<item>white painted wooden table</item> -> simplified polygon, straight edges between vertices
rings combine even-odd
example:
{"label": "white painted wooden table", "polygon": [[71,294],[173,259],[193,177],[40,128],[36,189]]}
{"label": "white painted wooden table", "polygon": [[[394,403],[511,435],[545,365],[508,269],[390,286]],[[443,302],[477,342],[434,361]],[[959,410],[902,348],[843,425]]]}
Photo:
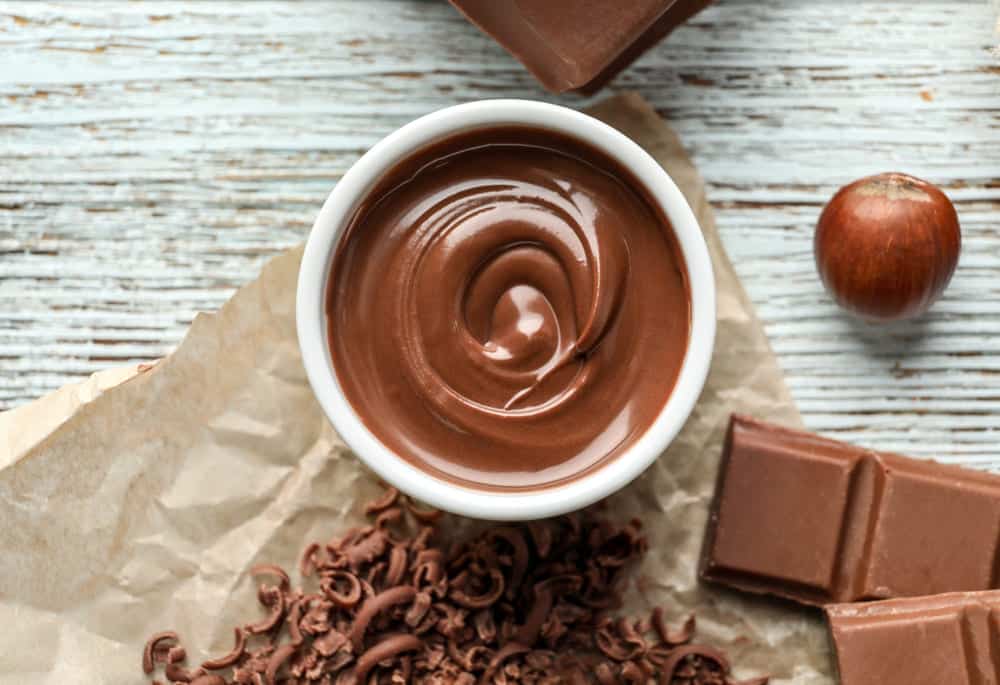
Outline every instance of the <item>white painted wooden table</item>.
{"label": "white painted wooden table", "polygon": [[[588,100],[550,97],[508,56],[440,1],[410,0],[315,3],[193,2],[51,4],[0,0],[0,408],[15,406],[82,375],[119,363],[161,357],[174,346],[197,311],[215,309],[241,284],[254,277],[265,258],[303,240],[328,190],[364,149],[405,121],[444,105],[494,96],[541,98],[582,107]],[[996,8],[985,0],[721,0],[624,74],[614,85],[643,93],[678,130],[707,180],[726,246],[758,308],[808,426],[883,448],[1000,468],[1000,57],[994,52]],[[965,246],[959,270],[943,301],[925,321],[893,328],[872,328],[843,318],[824,294],[814,272],[810,242],[817,212],[836,187],[857,176],[894,168],[939,182],[959,205]]]}

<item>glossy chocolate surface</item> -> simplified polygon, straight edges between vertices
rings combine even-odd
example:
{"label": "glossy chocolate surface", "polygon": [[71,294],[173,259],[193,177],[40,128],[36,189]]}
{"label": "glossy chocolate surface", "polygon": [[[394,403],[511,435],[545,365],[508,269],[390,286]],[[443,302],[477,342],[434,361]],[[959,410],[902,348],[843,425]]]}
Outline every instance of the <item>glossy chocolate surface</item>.
{"label": "glossy chocolate surface", "polygon": [[777,595],[809,605],[991,589],[998,586],[997,559],[1000,536],[1000,476],[871,450],[737,416],[732,418],[702,560],[702,577],[747,591]]}
{"label": "glossy chocolate surface", "polygon": [[619,455],[642,435],[664,406],[679,374],[690,334],[690,296],[680,252],[671,228],[630,175],[609,157],[583,143],[544,130],[514,127],[479,130],[454,136],[418,152],[392,169],[359,207],[335,256],[327,300],[332,358],[341,387],[363,422],[383,443],[406,460],[440,477],[484,489],[532,489],[575,478]]}

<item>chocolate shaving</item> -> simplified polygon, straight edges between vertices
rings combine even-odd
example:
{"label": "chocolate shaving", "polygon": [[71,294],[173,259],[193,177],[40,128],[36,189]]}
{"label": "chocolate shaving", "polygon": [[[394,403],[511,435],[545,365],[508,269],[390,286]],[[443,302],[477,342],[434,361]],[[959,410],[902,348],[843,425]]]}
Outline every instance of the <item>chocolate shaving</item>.
{"label": "chocolate shaving", "polygon": [[419,522],[426,524],[431,525],[440,520],[444,513],[439,510],[433,509],[425,509],[417,507],[411,501],[407,501],[406,506],[409,513]]}
{"label": "chocolate shaving", "polygon": [[456,588],[451,591],[451,598],[460,606],[471,609],[479,609],[491,606],[500,598],[504,591],[505,585],[503,574],[497,568],[490,568],[486,574],[490,580],[489,586],[478,594],[473,595],[463,588]]}
{"label": "chocolate shaving", "polygon": [[262,575],[270,575],[278,577],[280,582],[280,588],[282,592],[288,592],[291,586],[289,577],[285,571],[278,566],[270,564],[262,564],[251,567],[249,573],[253,578]]}
{"label": "chocolate shaving", "polygon": [[396,634],[385,638],[362,654],[358,659],[355,671],[356,682],[363,682],[369,671],[378,663],[396,656],[404,652],[418,650],[423,646],[422,641],[414,636],[405,634]]}
{"label": "chocolate shaving", "polygon": [[[349,608],[355,606],[362,598],[362,585],[356,575],[345,571],[335,570],[330,572],[321,584],[321,590],[326,597],[337,606],[343,608]],[[337,588],[338,581],[345,581],[349,586],[349,590],[342,592]]]}
{"label": "chocolate shaving", "polygon": [[267,685],[275,685],[278,672],[285,663],[289,660],[296,650],[296,646],[291,644],[286,644],[277,648],[271,656],[267,663],[264,679]]}
{"label": "chocolate shaving", "polygon": [[226,685],[225,679],[218,675],[212,674],[205,674],[197,677],[190,681],[190,685]]}
{"label": "chocolate shaving", "polygon": [[375,528],[381,531],[385,531],[390,528],[391,525],[402,520],[404,516],[404,513],[402,509],[398,507],[392,507],[381,512],[377,517],[375,521]]}
{"label": "chocolate shaving", "polygon": [[422,623],[430,608],[432,601],[430,595],[425,592],[421,592],[416,594],[410,607],[404,617],[404,621],[409,627],[414,628]]}
{"label": "chocolate shaving", "polygon": [[365,601],[358,612],[348,636],[356,651],[361,651],[363,638],[369,624],[376,614],[398,604],[408,603],[412,601],[416,594],[416,590],[409,586],[399,586],[387,590]]}
{"label": "chocolate shaving", "polygon": [[384,533],[373,529],[359,539],[353,542],[341,550],[351,568],[357,571],[362,565],[370,564],[383,554],[386,546],[386,538]]}
{"label": "chocolate shaving", "polygon": [[[266,606],[270,606],[270,613],[267,617],[256,623],[249,624],[244,628],[251,634],[261,634],[269,632],[278,626],[285,613],[285,595],[278,592],[273,595],[273,600],[268,596],[263,596],[263,589],[258,599]],[[269,588],[268,589],[273,590],[276,588]]]}
{"label": "chocolate shaving", "polygon": [[723,653],[709,646],[694,644],[688,644],[676,647],[663,664],[662,669],[668,683],[674,678],[681,664],[693,657],[713,662],[723,674],[728,674],[730,667],[727,659]]}
{"label": "chocolate shaving", "polygon": [[190,683],[193,679],[205,674],[200,668],[192,672],[175,662],[166,664],[164,673],[170,682]]}
{"label": "chocolate shaving", "polygon": [[153,634],[147,641],[144,648],[142,659],[142,665],[143,671],[147,674],[151,674],[154,670],[155,666],[154,659],[155,652],[162,641],[169,640],[175,642],[179,640],[177,633],[172,631],[164,631]]}
{"label": "chocolate shaving", "polygon": [[292,645],[297,647],[302,644],[304,638],[302,634],[300,623],[303,611],[303,600],[294,601],[288,613],[287,625]]}
{"label": "chocolate shaving", "polygon": [[490,662],[486,670],[480,679],[480,683],[487,683],[493,674],[504,662],[513,657],[530,651],[529,647],[516,642],[510,642],[500,649]]}
{"label": "chocolate shaving", "polygon": [[681,645],[690,642],[694,634],[696,626],[696,620],[694,615],[689,616],[679,630],[673,631],[666,626],[663,609],[658,607],[653,610],[651,620],[654,629],[662,642],[668,645],[673,646]]}
{"label": "chocolate shaving", "polygon": [[219,670],[235,664],[244,654],[246,643],[246,633],[238,627],[234,629],[235,640],[235,644],[232,650],[224,656],[203,662],[201,667],[207,670]]}
{"label": "chocolate shaving", "polygon": [[507,526],[503,526],[490,531],[490,539],[494,541],[499,539],[504,541],[511,546],[513,553],[511,573],[506,593],[509,599],[513,599],[520,587],[529,562],[529,554],[528,547],[523,534],[520,530]]}
{"label": "chocolate shaving", "polygon": [[380,498],[368,503],[364,509],[366,515],[370,515],[377,514],[395,505],[399,497],[399,491],[394,487],[388,487]]}
{"label": "chocolate shaving", "polygon": [[668,628],[662,608],[636,620],[614,617],[608,609],[619,605],[627,570],[644,552],[646,544],[637,521],[615,527],[592,510],[545,521],[489,527],[465,541],[445,546],[436,540],[449,538],[438,513],[424,517],[403,495],[390,491],[367,509],[376,520],[325,543],[308,543],[299,559],[299,569],[312,588],[293,588],[286,572],[274,565],[255,566],[250,573],[276,579],[257,588],[258,601],[269,613],[262,620],[235,629],[233,650],[189,672],[182,666],[187,654],[173,632],[156,633],[143,649],[143,670],[151,675],[160,665],[171,685],[583,685],[661,684],[666,685],[765,685],[766,679],[733,682],[725,656],[708,646],[690,644],[696,627],[692,616],[676,629]]}
{"label": "chocolate shaving", "polygon": [[401,583],[405,574],[408,557],[405,547],[401,545],[396,545],[391,549],[388,567],[385,576],[385,582],[386,586],[395,586]]}
{"label": "chocolate shaving", "polygon": [[306,547],[300,558],[299,567],[300,575],[304,577],[310,577],[318,564],[316,556],[319,551],[322,547],[318,542],[313,542]]}

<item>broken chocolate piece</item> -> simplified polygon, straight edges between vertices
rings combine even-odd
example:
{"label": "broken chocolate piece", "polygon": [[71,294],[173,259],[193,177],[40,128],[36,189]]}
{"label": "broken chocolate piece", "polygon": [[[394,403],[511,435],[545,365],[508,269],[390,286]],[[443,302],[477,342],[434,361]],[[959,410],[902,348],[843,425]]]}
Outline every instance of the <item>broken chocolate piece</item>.
{"label": "broken chocolate piece", "polygon": [[703,552],[701,577],[751,592],[776,595],[811,605],[997,588],[997,557],[1000,534],[1000,476],[866,449],[805,433],[763,423],[736,415],[731,420]]}
{"label": "broken chocolate piece", "polygon": [[450,0],[453,5],[474,24],[493,38],[524,65],[546,88],[553,92],[576,91],[588,94],[596,92],[643,53],[662,39],[674,29],[709,4],[712,0],[630,0],[626,2],[595,2],[591,0]]}
{"label": "broken chocolate piece", "polygon": [[1000,677],[1000,653],[996,650],[1000,642],[1000,591],[973,593],[958,593],[857,604],[832,605],[826,608],[841,684],[848,685],[995,685]]}

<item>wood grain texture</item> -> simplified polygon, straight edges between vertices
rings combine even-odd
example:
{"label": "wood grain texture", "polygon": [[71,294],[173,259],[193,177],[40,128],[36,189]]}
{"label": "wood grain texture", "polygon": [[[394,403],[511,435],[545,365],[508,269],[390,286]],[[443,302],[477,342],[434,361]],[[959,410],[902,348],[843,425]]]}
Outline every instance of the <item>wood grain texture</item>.
{"label": "wood grain texture", "polygon": [[[254,277],[265,258],[303,240],[328,190],[364,149],[407,120],[447,104],[497,96],[539,98],[583,107],[589,99],[548,97],[513,60],[441,2],[423,0],[330,3],[192,2],[51,4],[0,2],[0,408],[14,406],[78,377],[113,364],[159,357],[176,345],[196,311],[216,309],[238,286]],[[679,132],[706,178],[725,244],[762,318],[809,427],[878,447],[1000,469],[1000,56],[994,53],[996,9],[984,0],[953,1],[721,0],[618,78],[613,89],[635,89],[651,101]],[[812,229],[821,206],[838,186],[858,176],[894,168],[939,182],[958,204],[965,236],[960,268],[943,301],[921,322],[888,328],[859,325],[839,314],[816,279],[811,250]]]}

